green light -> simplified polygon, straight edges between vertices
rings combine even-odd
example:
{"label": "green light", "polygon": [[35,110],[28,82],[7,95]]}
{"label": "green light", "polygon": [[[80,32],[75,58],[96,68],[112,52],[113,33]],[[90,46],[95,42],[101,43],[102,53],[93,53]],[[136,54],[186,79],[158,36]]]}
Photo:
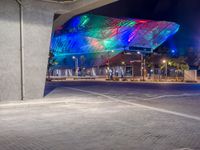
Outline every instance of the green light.
{"label": "green light", "polygon": [[90,20],[88,16],[86,15],[84,15],[81,19],[81,23],[82,21],[81,26],[85,27],[85,26],[89,21]]}
{"label": "green light", "polygon": [[126,21],[122,21],[117,25],[119,26],[123,26],[132,27],[137,23],[135,21],[131,21],[127,20]]}
{"label": "green light", "polygon": [[108,50],[112,49],[113,48],[118,44],[116,40],[114,38],[111,38],[103,40],[103,43],[101,44],[103,44],[105,49]]}

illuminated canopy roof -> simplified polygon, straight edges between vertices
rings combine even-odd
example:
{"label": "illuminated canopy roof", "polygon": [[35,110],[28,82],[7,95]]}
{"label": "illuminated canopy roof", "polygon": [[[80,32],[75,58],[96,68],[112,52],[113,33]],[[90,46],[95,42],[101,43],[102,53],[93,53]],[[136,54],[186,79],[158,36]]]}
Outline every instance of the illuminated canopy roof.
{"label": "illuminated canopy roof", "polygon": [[123,51],[124,49],[129,50],[143,50],[151,52],[167,40],[167,38],[171,36],[177,32],[179,28],[178,24],[172,22],[160,21],[145,20],[139,19],[132,19],[128,18],[124,19],[112,18],[103,16],[99,16],[91,14],[87,14],[72,18],[71,20],[61,27],[57,29],[52,39],[51,46],[51,51],[58,57],[68,59],[75,55],[84,55],[85,57],[89,57],[90,61],[89,66],[93,65],[97,65],[100,61],[96,61],[98,55],[104,56],[110,51],[115,51],[110,55],[114,56]]}

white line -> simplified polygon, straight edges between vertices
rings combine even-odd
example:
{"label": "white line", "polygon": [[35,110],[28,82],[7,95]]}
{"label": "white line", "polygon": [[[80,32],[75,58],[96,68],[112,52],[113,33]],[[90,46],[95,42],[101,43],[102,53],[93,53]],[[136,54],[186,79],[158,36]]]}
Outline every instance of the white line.
{"label": "white line", "polygon": [[76,88],[66,87],[67,88],[73,90],[82,92],[87,93],[94,95],[96,95],[104,97],[109,99],[112,100],[122,103],[134,106],[136,106],[152,110],[160,112],[174,115],[179,116],[186,118],[192,119],[195,120],[200,121],[200,117],[196,116],[194,116],[182,113],[177,112],[164,109],[153,107],[140,104],[134,103],[135,102],[130,102],[126,101],[111,97],[111,96],[106,95],[95,92],[84,90]]}
{"label": "white line", "polygon": [[200,94],[193,94],[183,93],[185,94],[173,95],[163,95],[155,97],[144,99],[141,100],[151,100],[164,98],[171,97],[179,97],[192,96],[200,96]]}
{"label": "white line", "polygon": [[8,107],[19,106],[25,106],[32,105],[30,106],[35,105],[39,105],[54,104],[58,104],[65,103],[65,101],[61,100],[51,101],[47,101],[44,99],[39,101],[35,100],[37,101],[25,102],[15,102],[3,104],[0,104],[0,108]]}

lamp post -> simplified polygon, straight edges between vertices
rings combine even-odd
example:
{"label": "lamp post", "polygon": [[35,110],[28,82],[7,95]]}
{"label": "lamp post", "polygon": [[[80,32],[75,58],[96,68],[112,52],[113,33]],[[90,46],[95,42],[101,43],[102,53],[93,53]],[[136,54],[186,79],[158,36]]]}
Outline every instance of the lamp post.
{"label": "lamp post", "polygon": [[108,51],[108,68],[110,68],[110,52],[114,53],[114,50],[110,51]]}
{"label": "lamp post", "polygon": [[78,78],[78,58],[77,58],[74,56],[72,56],[72,58],[75,62],[75,74]]}
{"label": "lamp post", "polygon": [[110,79],[109,75],[110,73],[110,52],[114,53],[114,50],[110,51],[109,50],[107,54],[108,64],[108,79]]}
{"label": "lamp post", "polygon": [[84,55],[81,55],[80,58],[80,64],[81,76],[85,75],[84,74],[84,68],[86,59]]}
{"label": "lamp post", "polygon": [[141,73],[142,81],[145,81],[145,76],[144,72],[145,68],[145,60],[143,54],[139,51],[137,51],[137,54],[141,56],[140,60],[141,58]]}
{"label": "lamp post", "polygon": [[165,63],[165,74],[167,80],[167,71],[168,65],[167,64],[167,60],[164,59],[162,62],[163,62],[164,65]]}

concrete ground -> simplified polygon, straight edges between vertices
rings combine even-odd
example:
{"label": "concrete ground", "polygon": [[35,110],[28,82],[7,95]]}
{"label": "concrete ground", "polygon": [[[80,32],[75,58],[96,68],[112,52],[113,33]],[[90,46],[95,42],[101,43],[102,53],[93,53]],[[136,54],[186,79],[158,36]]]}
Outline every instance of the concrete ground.
{"label": "concrete ground", "polygon": [[46,90],[46,95],[45,99],[41,100],[17,103],[4,104],[0,104],[0,150],[27,150],[31,149],[38,150],[181,150],[200,150],[200,84],[154,84],[99,82],[94,81],[82,82],[77,81],[75,82],[67,82],[47,83]]}

